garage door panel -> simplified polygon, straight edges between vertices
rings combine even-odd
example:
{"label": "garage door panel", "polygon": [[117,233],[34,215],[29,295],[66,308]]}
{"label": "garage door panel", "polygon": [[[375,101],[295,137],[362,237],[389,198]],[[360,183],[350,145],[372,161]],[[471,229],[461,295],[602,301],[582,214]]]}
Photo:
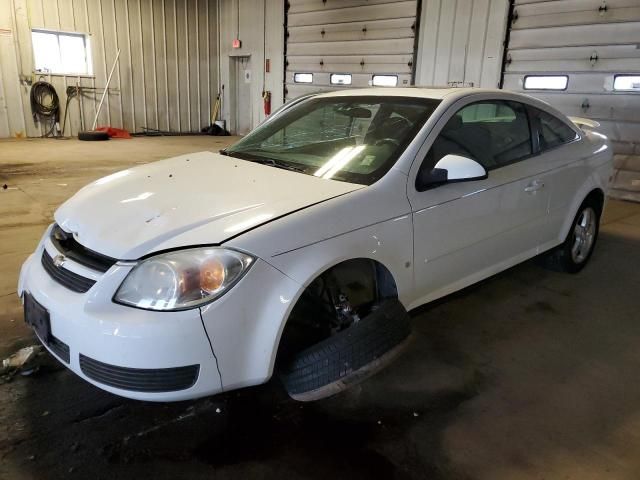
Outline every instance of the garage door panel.
{"label": "garage door panel", "polygon": [[588,59],[580,60],[550,60],[511,62],[507,65],[506,72],[530,72],[534,73],[557,72],[588,72],[593,71],[617,73],[637,70],[640,62],[640,58],[616,59],[599,59],[593,63]]}
{"label": "garage door panel", "polygon": [[[633,153],[635,149],[640,148],[640,122],[611,120],[605,119],[598,119],[599,125],[598,130],[608,136],[610,140],[614,143],[614,151],[617,153]],[[635,141],[629,142],[629,139],[636,139]],[[624,144],[623,148],[619,149]],[[583,117],[587,115],[582,114]]]}
{"label": "garage door panel", "polygon": [[512,62],[523,61],[558,60],[579,60],[590,59],[595,52],[599,60],[606,59],[635,58],[640,59],[640,50],[635,43],[625,45],[592,45],[571,47],[551,48],[531,48],[509,51],[509,56]]}
{"label": "garage door panel", "polygon": [[[623,95],[623,94],[612,95],[604,94],[591,94],[587,96],[584,94],[560,93],[536,93],[535,96],[551,104],[568,115],[587,117],[595,119],[640,122],[640,111],[634,103],[638,99],[632,94]],[[588,108],[583,108],[583,105],[588,105]]]}
{"label": "garage door panel", "polygon": [[[347,63],[342,63],[335,61],[337,57],[329,57],[329,60],[324,62],[324,66],[317,63],[309,63],[295,62],[295,56],[289,59],[290,64],[287,68],[287,72],[294,73],[327,73],[348,72],[355,73],[362,72],[364,69],[359,62]],[[388,74],[390,68],[392,68],[395,74],[406,74],[411,75],[412,67],[405,63],[381,63],[383,64],[367,63],[365,71],[371,75],[376,74]]]}
{"label": "garage door panel", "polygon": [[334,23],[365,21],[410,17],[415,17],[416,9],[416,1],[413,0],[375,5],[370,4],[363,6],[322,10],[320,11],[301,13],[293,13],[289,10],[288,21],[288,26],[292,27],[308,25],[320,25]]}
{"label": "garage door panel", "polygon": [[[604,133],[608,135],[613,141],[620,142],[625,142],[631,146],[635,146],[636,151],[640,146],[640,122],[632,122],[614,121],[602,119],[600,121],[600,127]],[[625,153],[621,151],[618,153]]]}
{"label": "garage door panel", "polygon": [[[576,46],[593,44],[602,45],[626,43],[640,43],[640,22],[630,22],[626,23],[620,23],[597,25],[554,27],[511,31],[510,44],[510,49],[569,46]],[[595,37],[597,42],[592,41]]]}
{"label": "garage door panel", "polygon": [[621,155],[631,155],[640,156],[640,143],[634,144],[622,141],[612,140],[612,144],[615,152]]}
{"label": "garage door panel", "polygon": [[514,22],[513,27],[514,31],[529,28],[578,25],[601,24],[614,22],[635,21],[640,21],[640,8],[636,7],[627,8],[609,9],[605,15],[600,14],[596,8],[590,11],[571,12],[541,15],[540,14],[524,17],[520,17]]}
{"label": "garage door panel", "polygon": [[343,69],[347,65],[351,66],[356,65],[361,68],[362,64],[370,66],[379,65],[393,65],[393,69],[402,66],[410,68],[410,64],[413,60],[413,55],[409,54],[404,55],[335,55],[321,58],[315,55],[303,56],[293,56],[289,55],[287,59],[288,61],[289,69],[293,70],[297,69],[299,65],[314,65],[321,66],[319,62],[323,62],[325,69],[328,69],[329,63],[333,65],[341,65]]}
{"label": "garage door panel", "polygon": [[382,4],[401,3],[407,0],[325,0],[289,0],[289,10],[290,14],[322,11],[361,6],[377,5]]}
{"label": "garage door panel", "polygon": [[286,97],[289,99],[294,99],[303,95],[314,93],[332,91],[339,89],[333,86],[329,87],[324,87],[316,85],[294,84],[287,84],[286,89]]}
{"label": "garage door panel", "polygon": [[[547,101],[566,114],[592,118],[600,122],[599,130],[610,137],[615,153],[629,155],[634,168],[617,169],[612,195],[617,196],[622,191],[628,191],[629,182],[640,182],[640,94],[613,90],[615,74],[640,74],[640,0],[516,0],[507,53],[507,65],[504,74],[504,88],[523,92],[523,82],[526,74],[560,74],[569,76],[567,90],[558,92],[528,90],[524,92]],[[633,198],[640,202],[640,192],[636,192]]]}
{"label": "garage door panel", "polygon": [[413,18],[400,18],[402,19],[381,20],[366,22],[357,22],[297,27],[290,27],[288,30],[289,34],[288,41],[292,43],[305,42],[339,41],[352,40],[366,40],[402,38],[402,37],[413,38],[413,29],[415,21]]}
{"label": "garage door panel", "polygon": [[[547,0],[543,1],[537,0],[515,0],[516,11],[520,17],[536,15],[557,14],[568,12],[595,11],[599,13],[599,9],[603,4],[603,0]],[[637,0],[606,0],[607,12],[602,14],[603,17],[607,15],[610,10],[637,6]]]}
{"label": "garage door panel", "polygon": [[313,42],[294,44],[288,46],[288,55],[310,55],[321,51],[325,55],[365,55],[377,52],[381,54],[402,54],[413,48],[413,39],[393,39],[389,40],[367,40],[355,42]]}
{"label": "garage door panel", "polygon": [[[305,93],[330,89],[368,87],[376,74],[397,75],[399,85],[410,85],[414,69],[414,52],[417,4],[417,0],[341,0],[292,0],[287,13],[287,46],[286,54],[285,99],[290,99]],[[331,73],[351,74],[351,83],[347,86],[331,85]],[[313,73],[312,82],[307,84],[294,83],[294,73]]]}
{"label": "garage door panel", "polygon": [[[369,87],[372,79],[372,74],[368,73],[351,73],[351,79],[352,83],[343,87],[339,87],[331,84],[330,79],[332,73],[342,73],[339,71],[335,72],[322,72],[314,73],[313,85],[323,87],[354,88],[364,88]],[[402,85],[407,86],[411,79],[411,74],[405,74],[403,75],[398,75],[398,85]],[[295,84],[294,79],[294,72],[287,72],[286,77],[287,83]]]}
{"label": "garage door panel", "polygon": [[638,182],[638,171],[632,170],[634,171],[617,170],[614,175],[613,186],[616,187],[614,196],[617,198],[632,200],[640,196],[640,182]]}
{"label": "garage door panel", "polygon": [[[586,94],[595,93],[608,93],[616,95],[629,95],[622,92],[612,92],[612,88],[615,75],[610,73],[578,73],[572,72],[569,78],[568,84],[565,92]],[[504,80],[504,88],[511,90],[522,90],[524,79],[527,74],[519,73],[510,73],[505,73]],[[536,90],[529,90],[528,93],[536,94]],[[541,72],[534,72],[537,74]]]}

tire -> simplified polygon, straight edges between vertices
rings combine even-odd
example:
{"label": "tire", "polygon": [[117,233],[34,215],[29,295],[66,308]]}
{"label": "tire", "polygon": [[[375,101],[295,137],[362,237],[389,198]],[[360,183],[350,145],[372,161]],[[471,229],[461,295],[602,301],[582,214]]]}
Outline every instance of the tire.
{"label": "tire", "polygon": [[543,266],[551,270],[569,273],[578,273],[585,267],[591,257],[597,242],[602,205],[596,200],[592,198],[587,198],[580,207],[573,221],[569,232],[563,244],[544,255],[542,259]]}
{"label": "tire", "polygon": [[408,341],[411,330],[408,313],[397,299],[386,301],[366,317],[344,330],[296,354],[281,371],[281,378],[287,391],[292,398],[302,401],[315,400],[333,395],[369,377],[388,364],[403,350]]}
{"label": "tire", "polygon": [[109,136],[107,132],[99,131],[84,131],[78,133],[78,139],[84,141],[102,141],[109,140]]}

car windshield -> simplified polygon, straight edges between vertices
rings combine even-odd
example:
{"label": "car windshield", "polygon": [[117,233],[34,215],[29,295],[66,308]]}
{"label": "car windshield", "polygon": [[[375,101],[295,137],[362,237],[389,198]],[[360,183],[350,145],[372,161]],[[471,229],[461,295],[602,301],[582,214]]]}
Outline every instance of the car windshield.
{"label": "car windshield", "polygon": [[272,120],[265,123],[223,152],[224,154],[281,168],[285,168],[327,179],[370,185],[383,176],[392,166],[439,104],[440,100],[408,97],[358,96],[312,98],[286,110]]}

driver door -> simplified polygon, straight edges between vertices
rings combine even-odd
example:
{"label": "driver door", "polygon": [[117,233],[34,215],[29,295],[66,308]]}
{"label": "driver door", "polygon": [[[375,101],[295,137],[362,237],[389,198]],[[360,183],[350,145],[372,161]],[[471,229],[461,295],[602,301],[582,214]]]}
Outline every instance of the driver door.
{"label": "driver door", "polygon": [[[548,196],[544,183],[544,165],[536,161],[527,111],[524,105],[516,102],[488,100],[452,108],[454,115],[445,116],[439,124],[445,123],[433,140],[426,142],[424,160],[418,163],[420,169],[432,169],[441,158],[448,154],[461,155],[475,160],[482,164],[488,172],[487,179],[449,183],[426,188],[412,183],[408,185],[408,195],[412,210],[414,229],[414,276],[416,291],[414,307],[443,296],[476,282],[536,254],[546,219]],[[419,175],[416,167],[410,178],[414,179]]]}

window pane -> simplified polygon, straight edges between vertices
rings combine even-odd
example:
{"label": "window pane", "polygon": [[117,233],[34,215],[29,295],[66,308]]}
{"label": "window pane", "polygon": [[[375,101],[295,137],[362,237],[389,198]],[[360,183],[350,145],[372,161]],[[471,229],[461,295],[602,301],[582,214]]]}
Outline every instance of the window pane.
{"label": "window pane", "polygon": [[90,74],[90,62],[86,37],[80,34],[71,34],[34,30],[32,33],[32,41],[34,52],[34,67],[36,71],[55,73],[85,74]]}
{"label": "window pane", "polygon": [[313,74],[311,73],[294,73],[294,82],[297,83],[312,83],[313,81]]}
{"label": "window pane", "polygon": [[311,99],[294,106],[252,132],[226,151],[232,156],[249,160],[269,159],[293,165],[304,173],[328,179],[367,184],[373,183],[388,171],[405,148],[440,102],[432,99],[392,98],[377,96],[348,96]]}
{"label": "window pane", "polygon": [[571,141],[576,138],[576,133],[562,121],[556,117],[540,110],[534,109],[540,121],[540,128],[539,137],[540,147],[543,151]]}
{"label": "window pane", "polygon": [[524,89],[529,90],[529,89],[544,90],[566,90],[568,83],[568,76],[564,75],[554,76],[540,76],[536,75],[534,76],[526,76],[524,80]]}
{"label": "window pane", "polygon": [[616,75],[614,82],[614,90],[619,90],[640,91],[640,75]]}
{"label": "window pane", "polygon": [[34,31],[32,34],[32,40],[34,52],[34,66],[36,71],[45,72],[56,72],[60,71],[60,55],[59,46],[56,34]]}
{"label": "window pane", "polygon": [[428,155],[426,163],[432,168],[435,163],[447,154],[456,154],[471,158],[479,162],[488,170],[509,164],[532,153],[532,149],[527,111],[523,105],[516,102],[497,101],[476,103],[463,108],[449,120],[435,141]]}
{"label": "window pane", "polygon": [[61,68],[63,73],[68,73],[87,74],[87,68],[84,38],[80,36],[62,35],[59,36],[60,46]]}
{"label": "window pane", "polygon": [[372,86],[378,86],[393,87],[397,86],[398,80],[397,75],[373,75],[372,82]]}
{"label": "window pane", "polygon": [[349,129],[351,122],[350,117],[336,110],[330,105],[313,111],[288,125],[282,132],[283,134],[280,138],[273,137],[266,140],[265,145],[274,146],[272,145],[291,147],[319,141],[329,141],[338,140],[349,136]]}
{"label": "window pane", "polygon": [[331,84],[345,85],[349,85],[352,83],[351,74],[331,74],[330,79]]}

